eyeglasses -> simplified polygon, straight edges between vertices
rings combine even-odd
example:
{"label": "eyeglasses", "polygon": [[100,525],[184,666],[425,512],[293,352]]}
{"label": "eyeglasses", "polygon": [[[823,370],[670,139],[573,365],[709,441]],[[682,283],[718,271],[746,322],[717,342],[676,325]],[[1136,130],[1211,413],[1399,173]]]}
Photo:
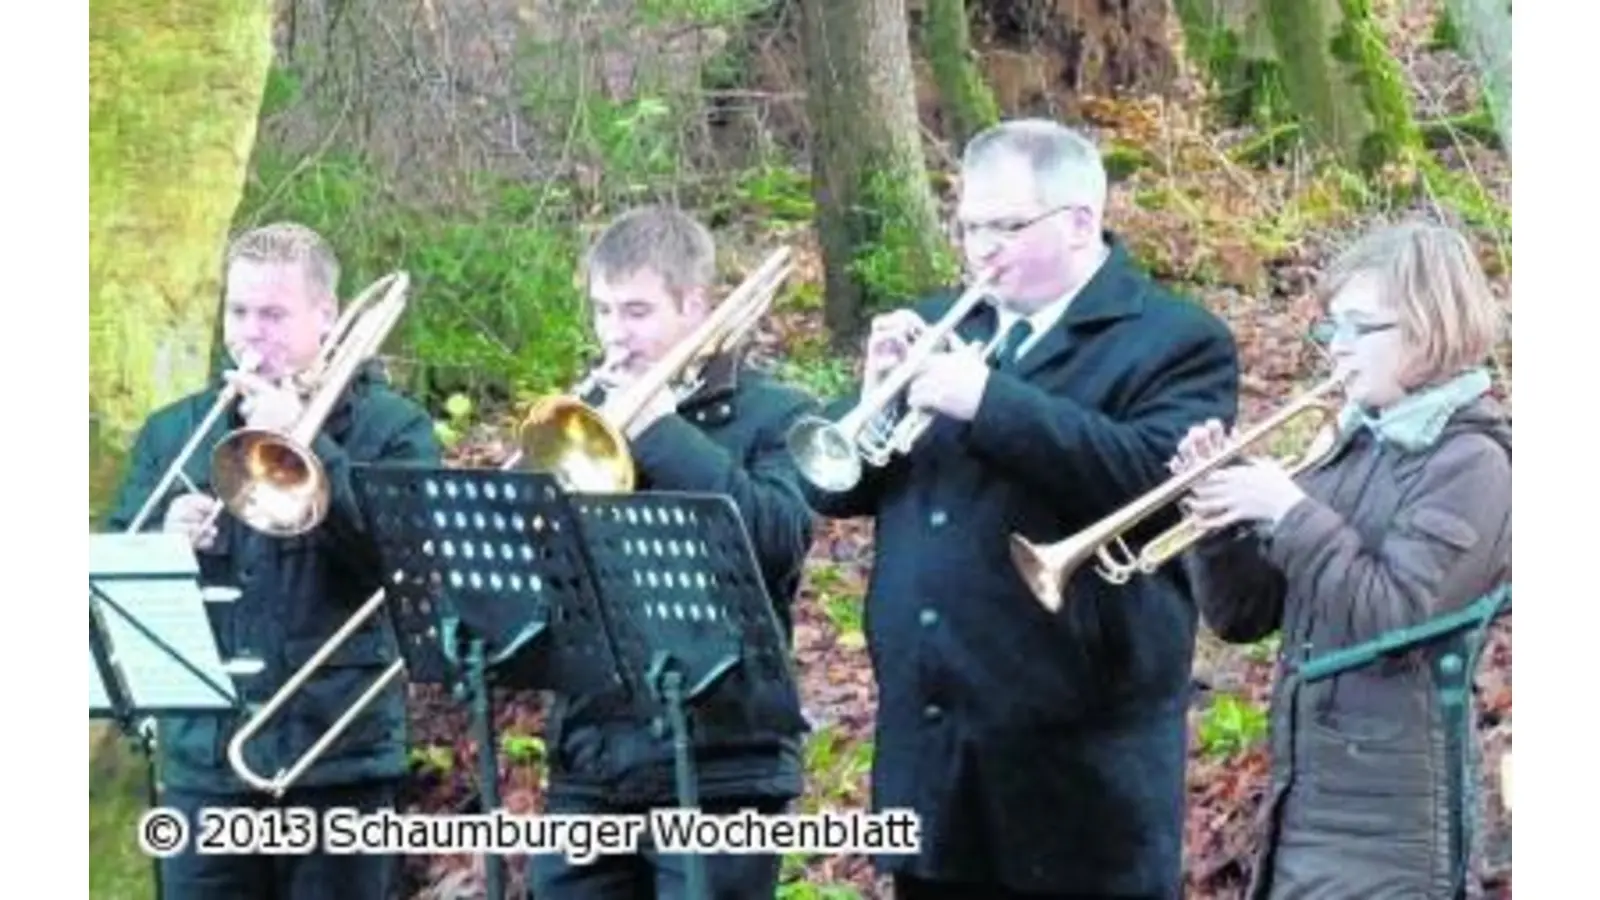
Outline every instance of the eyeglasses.
{"label": "eyeglasses", "polygon": [[1314,323],[1310,330],[1311,339],[1318,343],[1328,345],[1342,338],[1359,339],[1368,335],[1393,329],[1399,324],[1395,322],[1377,323],[1361,323],[1331,318],[1327,318]]}
{"label": "eyeglasses", "polygon": [[987,222],[964,222],[958,219],[952,223],[951,229],[955,239],[960,240],[967,238],[992,237],[1007,239],[1014,237],[1034,225],[1050,217],[1077,208],[1070,204],[1051,208],[1033,217],[1016,219],[1003,219]]}

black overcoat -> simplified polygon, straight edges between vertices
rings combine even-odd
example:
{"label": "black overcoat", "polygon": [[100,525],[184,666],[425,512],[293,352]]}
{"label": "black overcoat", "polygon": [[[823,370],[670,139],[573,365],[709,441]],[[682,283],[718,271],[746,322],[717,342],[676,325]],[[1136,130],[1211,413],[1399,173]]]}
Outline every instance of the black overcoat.
{"label": "black overcoat", "polygon": [[[1020,890],[1168,897],[1180,895],[1185,788],[1185,716],[1197,615],[1175,562],[1160,574],[1111,587],[1086,566],[1070,581],[1070,598],[1052,615],[1028,592],[1007,551],[1011,533],[1042,542],[1056,541],[1115,511],[1169,477],[1166,464],[1188,427],[1214,417],[1232,425],[1239,379],[1235,341],[1217,316],[1162,289],[1137,269],[1118,240],[1107,234],[1113,250],[1104,266],[1013,371],[993,372],[972,423],[938,418],[911,454],[871,473],[849,494],[828,494],[808,485],[808,499],[825,516],[875,518],[875,558],[863,614],[879,695],[872,780],[874,808],[913,808],[921,818],[921,854],[879,859],[883,869]],[[988,338],[997,326],[994,310],[983,304],[958,329],[964,340]],[[918,303],[917,312],[932,323],[955,299],[951,292]],[[829,408],[835,419],[856,402],[853,396]],[[1152,519],[1152,528],[1172,524],[1171,516]]]}

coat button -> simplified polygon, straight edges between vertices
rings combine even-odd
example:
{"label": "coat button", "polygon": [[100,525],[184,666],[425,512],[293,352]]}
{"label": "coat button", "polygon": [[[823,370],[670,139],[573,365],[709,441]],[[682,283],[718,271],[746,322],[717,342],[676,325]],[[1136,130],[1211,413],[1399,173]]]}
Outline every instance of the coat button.
{"label": "coat button", "polygon": [[727,416],[731,414],[731,405],[724,403],[719,406],[718,411],[720,415]]}
{"label": "coat button", "polygon": [[945,511],[941,510],[935,510],[930,516],[930,525],[935,528],[942,527],[948,521],[948,517]]}
{"label": "coat button", "polygon": [[931,703],[925,706],[923,713],[925,719],[931,721],[939,719],[942,715],[942,709],[936,704]]}
{"label": "coat button", "polygon": [[919,615],[919,620],[922,625],[926,627],[930,627],[937,624],[939,617],[938,612],[931,608],[924,608]]}

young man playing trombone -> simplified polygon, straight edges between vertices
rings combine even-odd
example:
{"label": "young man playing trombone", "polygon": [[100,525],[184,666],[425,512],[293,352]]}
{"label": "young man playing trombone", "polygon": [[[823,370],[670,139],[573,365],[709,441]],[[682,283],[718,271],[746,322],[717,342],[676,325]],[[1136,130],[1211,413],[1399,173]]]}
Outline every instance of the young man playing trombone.
{"label": "young man playing trombone", "polygon": [[[300,225],[276,223],[235,239],[227,251],[223,335],[229,355],[240,366],[209,387],[153,412],[139,432],[108,525],[119,532],[135,527],[187,535],[197,551],[204,583],[238,588],[237,600],[208,607],[222,659],[259,659],[263,671],[238,682],[243,699],[253,705],[269,701],[379,586],[380,577],[348,479],[351,462],[437,464],[440,457],[431,419],[420,406],[396,393],[371,364],[357,368],[346,386],[322,385],[339,393],[331,412],[310,447],[327,475],[329,502],[325,518],[310,531],[286,537],[259,531],[219,507],[227,487],[211,482],[213,452],[226,433],[244,426],[287,434],[305,412],[308,403],[286,381],[314,366],[337,319],[339,265],[323,238]],[[186,813],[196,840],[201,834],[199,810],[238,807],[354,807],[364,812],[393,807],[407,766],[403,688],[396,683],[302,773],[279,800],[241,779],[226,754],[240,721],[228,716],[195,715],[158,723],[160,803]],[[393,857],[363,854],[197,855],[191,839],[188,850],[162,863],[163,896],[175,900],[321,900],[388,900],[397,873]],[[399,646],[386,617],[378,616],[354,634],[245,747],[244,758],[255,777],[269,777],[300,759],[398,655]],[[178,455],[209,413],[223,403],[228,407],[185,462]],[[154,494],[173,463],[180,463],[187,492]],[[227,384],[239,390],[237,403],[222,395]]]}
{"label": "young man playing trombone", "polygon": [[[839,457],[797,434],[796,452],[815,481],[807,496],[823,515],[875,519],[875,568],[866,600],[866,625],[879,695],[873,779],[873,808],[910,808],[921,816],[921,854],[881,858],[900,898],[1116,897],[1175,898],[1181,895],[1186,711],[1196,614],[1181,586],[1162,573],[1114,587],[1088,571],[1070,580],[1071,597],[1056,614],[1045,610],[1011,563],[1009,536],[1016,532],[1035,542],[1060,540],[1119,508],[1164,480],[1170,449],[1193,423],[1235,415],[1238,375],[1235,345],[1225,324],[1200,307],[1174,298],[1138,270],[1120,241],[1103,228],[1107,180],[1094,145],[1059,124],[1035,120],[1007,122],[975,137],[965,150],[958,212],[960,237],[971,270],[989,282],[986,289],[936,297],[873,321],[862,397],[899,370],[908,347],[918,340],[904,399],[932,422],[909,449],[852,477]],[[842,436],[855,442],[876,411],[852,397],[834,411],[854,409]],[[963,346],[926,353],[946,333]],[[990,343],[998,347],[992,363],[970,348]]]}
{"label": "young man playing trombone", "polygon": [[[625,426],[628,449],[639,474],[636,489],[719,493],[731,498],[743,520],[786,641],[803,562],[812,542],[813,516],[804,499],[783,438],[794,421],[816,408],[810,397],[742,364],[734,349],[720,344],[698,368],[695,387],[680,391],[665,383]],[[623,214],[601,234],[587,255],[585,268],[594,327],[606,356],[591,380],[599,388],[587,401],[655,382],[662,361],[681,350],[714,311],[715,247],[708,229],[675,208],[645,207]],[[613,720],[593,708],[558,696],[550,713],[550,770],[546,814],[636,813],[675,805],[672,735],[631,720]],[[752,734],[704,721],[696,724],[694,761],[702,810],[712,813],[780,812],[802,791],[801,735]],[[646,848],[637,856],[607,856],[576,866],[560,855],[536,855],[529,859],[529,886],[539,900],[683,897],[684,860]],[[705,857],[706,884],[716,900],[748,900],[775,895],[780,860],[777,856],[730,854]]]}

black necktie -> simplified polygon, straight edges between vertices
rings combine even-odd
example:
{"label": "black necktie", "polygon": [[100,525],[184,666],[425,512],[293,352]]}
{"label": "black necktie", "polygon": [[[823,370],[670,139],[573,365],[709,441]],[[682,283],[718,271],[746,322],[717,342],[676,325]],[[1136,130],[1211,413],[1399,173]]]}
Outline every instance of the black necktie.
{"label": "black necktie", "polygon": [[1030,322],[1026,319],[1018,319],[1010,327],[1001,345],[997,359],[997,367],[1008,368],[1014,367],[1019,350],[1032,334],[1033,328]]}

